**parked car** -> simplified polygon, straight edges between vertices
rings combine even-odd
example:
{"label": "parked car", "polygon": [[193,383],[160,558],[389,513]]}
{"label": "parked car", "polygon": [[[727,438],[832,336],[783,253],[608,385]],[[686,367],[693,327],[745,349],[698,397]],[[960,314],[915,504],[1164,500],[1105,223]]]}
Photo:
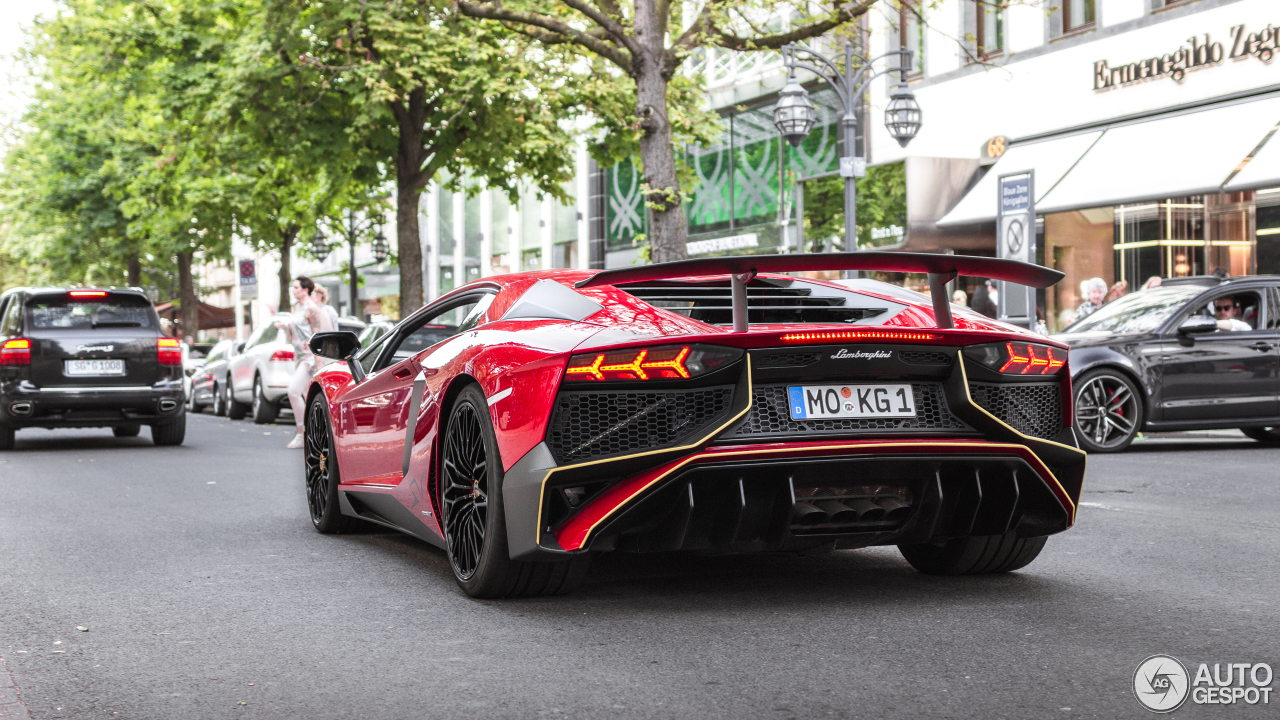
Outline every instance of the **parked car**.
{"label": "parked car", "polygon": [[192,394],[192,377],[204,366],[207,355],[212,347],[212,343],[186,343],[181,343],[183,362],[183,380],[184,398],[190,408]]}
{"label": "parked car", "polygon": [[189,403],[192,412],[200,413],[207,406],[212,406],[215,415],[222,416],[226,415],[226,398],[222,390],[226,385],[225,379],[229,360],[237,343],[235,340],[227,339],[214,344],[208,353],[200,370],[191,376],[191,387]]}
{"label": "parked car", "polygon": [[1159,287],[1132,293],[1114,301],[1068,327],[1054,338],[1070,345],[1070,363],[1074,389],[1074,415],[1081,443],[1090,452],[1116,452],[1129,446],[1140,431],[1161,431],[1239,428],[1249,437],[1268,444],[1280,444],[1280,276],[1251,276],[1223,279],[1210,276],[1167,280]]}
{"label": "parked car", "polygon": [[287,390],[296,366],[296,354],[287,331],[276,327],[275,322],[286,324],[293,322],[289,313],[277,313],[255,330],[235,357],[230,360],[228,368],[229,399],[227,409],[228,416],[233,419],[242,419],[248,414],[257,424],[274,423],[282,407],[288,407]]}
{"label": "parked car", "polygon": [[368,324],[356,317],[348,315],[339,317],[338,320],[336,330],[354,332],[358,337],[368,326]]}
{"label": "parked car", "polygon": [[111,427],[117,437],[138,436],[142,425],[149,425],[155,445],[181,445],[185,432],[182,350],[178,339],[164,336],[153,304],[141,290],[109,288],[17,288],[0,295],[0,450],[12,449],[17,429]]}
{"label": "parked car", "polygon": [[[343,532],[359,521],[395,528],[443,548],[462,591],[477,597],[555,594],[570,589],[595,551],[769,552],[895,544],[915,569],[932,574],[996,573],[1019,569],[1036,559],[1049,537],[1073,526],[1086,464],[1063,404],[1070,395],[1066,345],[949,305],[945,283],[958,273],[1045,288],[1063,276],[1048,268],[992,258],[869,251],[864,252],[709,258],[590,272],[564,270],[515,273],[466,284],[412,314],[366,348],[350,332],[315,334],[311,351],[335,360],[316,373],[306,413],[303,468],[311,522],[320,533]],[[911,295],[869,279],[855,289],[783,272],[850,269],[930,273],[931,297]]]}
{"label": "parked car", "polygon": [[393,322],[379,321],[368,324],[362,331],[357,334],[361,347],[370,347],[396,326]]}

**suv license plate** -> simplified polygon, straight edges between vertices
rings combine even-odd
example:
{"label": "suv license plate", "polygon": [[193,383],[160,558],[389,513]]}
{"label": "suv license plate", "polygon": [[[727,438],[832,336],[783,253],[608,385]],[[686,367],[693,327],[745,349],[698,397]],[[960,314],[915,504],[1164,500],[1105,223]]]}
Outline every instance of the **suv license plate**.
{"label": "suv license plate", "polygon": [[788,394],[790,415],[793,420],[810,420],[840,418],[903,418],[916,417],[912,387],[908,384],[878,384],[874,385],[817,385],[788,387]]}
{"label": "suv license plate", "polygon": [[104,359],[102,360],[66,360],[65,373],[68,376],[121,376],[125,374],[124,359]]}

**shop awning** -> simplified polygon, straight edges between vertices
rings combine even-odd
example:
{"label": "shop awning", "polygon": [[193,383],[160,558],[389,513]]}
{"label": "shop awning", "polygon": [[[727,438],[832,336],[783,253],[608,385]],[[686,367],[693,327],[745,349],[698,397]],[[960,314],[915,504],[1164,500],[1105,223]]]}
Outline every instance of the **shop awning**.
{"label": "shop awning", "polygon": [[1101,130],[1011,146],[957,205],[938,221],[937,226],[943,227],[993,221],[996,217],[997,201],[997,183],[999,175],[1034,169],[1037,200],[1045,195],[1072,167],[1102,135]]}
{"label": "shop awning", "polygon": [[1221,191],[1222,184],[1280,120],[1280,98],[1273,98],[1237,103],[1184,114],[1108,127],[1102,136],[1048,194],[1037,202],[1037,213],[1050,213]]}
{"label": "shop awning", "polygon": [[[1223,187],[1224,192],[1235,192],[1272,187],[1280,187],[1280,138],[1275,137],[1278,133],[1274,133],[1244,168]],[[1275,128],[1280,129],[1279,123]]]}

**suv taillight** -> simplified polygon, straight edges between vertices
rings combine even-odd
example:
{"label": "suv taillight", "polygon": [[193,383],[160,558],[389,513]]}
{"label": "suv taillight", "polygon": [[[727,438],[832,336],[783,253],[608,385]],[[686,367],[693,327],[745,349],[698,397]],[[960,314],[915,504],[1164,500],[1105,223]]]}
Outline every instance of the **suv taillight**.
{"label": "suv taillight", "polygon": [[12,339],[4,342],[0,349],[0,365],[11,365],[13,366],[30,364],[30,340],[26,339]]}
{"label": "suv taillight", "polygon": [[743,353],[741,349],[700,345],[675,345],[576,355],[571,358],[566,369],[566,381],[653,380],[686,379],[699,376],[720,368],[740,358]]}
{"label": "suv taillight", "polygon": [[178,340],[173,338],[157,338],[157,344],[158,360],[161,365],[165,365],[174,366],[182,364],[182,353],[180,344]]}
{"label": "suv taillight", "polygon": [[291,350],[276,350],[268,360],[272,362],[292,362],[295,358],[295,353]]}
{"label": "suv taillight", "polygon": [[1018,375],[1055,375],[1061,372],[1067,358],[1067,351],[1047,345],[1022,342],[1006,342],[966,347],[963,352],[965,356],[1003,374]]}

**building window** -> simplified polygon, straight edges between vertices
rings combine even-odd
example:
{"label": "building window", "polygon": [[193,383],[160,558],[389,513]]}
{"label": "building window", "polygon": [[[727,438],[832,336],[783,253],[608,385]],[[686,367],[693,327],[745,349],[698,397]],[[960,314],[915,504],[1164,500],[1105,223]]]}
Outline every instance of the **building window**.
{"label": "building window", "polygon": [[974,0],[976,21],[975,26],[976,54],[978,59],[983,60],[1003,54],[1004,33],[1004,11],[1005,3],[997,2],[990,0]]}
{"label": "building window", "polygon": [[903,0],[899,6],[899,16],[897,26],[900,46],[912,52],[912,62],[911,75],[921,75],[924,71],[924,24],[919,15],[919,9],[907,0]]}
{"label": "building window", "polygon": [[1062,4],[1063,16],[1063,33],[1068,33],[1091,27],[1095,24],[1096,15],[1095,10],[1096,0],[1063,0]]}

